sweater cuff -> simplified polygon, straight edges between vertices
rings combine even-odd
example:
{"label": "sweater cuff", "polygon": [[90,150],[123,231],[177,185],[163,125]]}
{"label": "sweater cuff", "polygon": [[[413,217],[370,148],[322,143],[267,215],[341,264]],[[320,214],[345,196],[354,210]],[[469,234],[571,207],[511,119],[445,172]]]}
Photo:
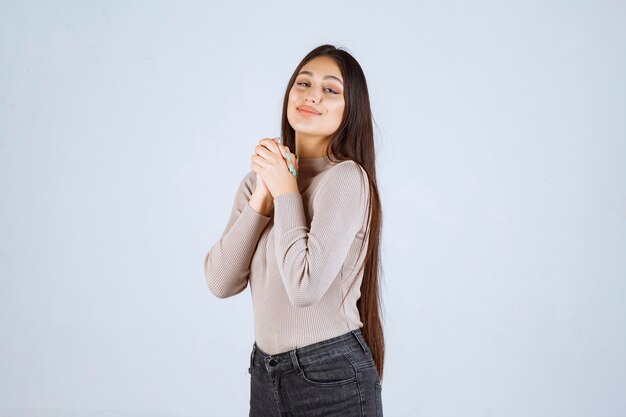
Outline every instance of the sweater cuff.
{"label": "sweater cuff", "polygon": [[268,223],[270,221],[271,217],[263,215],[255,210],[246,202],[238,220],[239,226],[245,230],[252,231],[259,231],[263,229]]}
{"label": "sweater cuff", "polygon": [[305,217],[302,197],[301,192],[296,191],[281,194],[274,198],[274,227],[278,226],[280,232],[285,232],[303,226],[307,227],[307,222]]}

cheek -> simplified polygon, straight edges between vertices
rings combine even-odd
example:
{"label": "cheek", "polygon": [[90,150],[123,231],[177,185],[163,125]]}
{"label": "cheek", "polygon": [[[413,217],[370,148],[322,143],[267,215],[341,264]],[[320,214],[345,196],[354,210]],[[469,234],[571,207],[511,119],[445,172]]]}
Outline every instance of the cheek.
{"label": "cheek", "polygon": [[291,101],[294,99],[298,98],[300,94],[298,90],[296,88],[292,88],[289,93],[289,100]]}
{"label": "cheek", "polygon": [[289,94],[288,99],[288,108],[295,108],[300,101],[301,101],[299,97],[298,92],[292,89]]}
{"label": "cheek", "polygon": [[337,103],[337,105],[333,107],[332,112],[333,115],[337,122],[340,122],[343,116],[345,105],[344,103]]}

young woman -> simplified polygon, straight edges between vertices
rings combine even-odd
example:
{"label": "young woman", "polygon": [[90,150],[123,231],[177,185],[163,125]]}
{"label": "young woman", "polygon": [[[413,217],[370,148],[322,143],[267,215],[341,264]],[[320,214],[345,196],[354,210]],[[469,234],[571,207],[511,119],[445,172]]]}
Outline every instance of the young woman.
{"label": "young woman", "polygon": [[205,275],[209,289],[220,299],[243,292],[249,282],[253,302],[255,337],[250,358],[250,416],[382,416],[381,384],[385,351],[379,299],[379,246],[382,216],[376,178],[372,118],[366,79],[358,62],[347,52],[330,45],[321,45],[307,54],[298,65],[290,79],[284,96],[281,130],[283,141],[267,138],[260,141],[251,159],[251,170],[241,181],[228,223],[221,237],[205,257]]}

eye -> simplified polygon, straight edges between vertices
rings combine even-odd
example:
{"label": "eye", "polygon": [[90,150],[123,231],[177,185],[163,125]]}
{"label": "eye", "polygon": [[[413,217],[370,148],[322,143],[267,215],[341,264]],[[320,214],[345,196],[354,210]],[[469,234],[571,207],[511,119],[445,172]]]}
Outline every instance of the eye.
{"label": "eye", "polygon": [[[327,87],[323,89],[325,90],[329,90],[332,94],[341,94],[328,87]],[[304,86],[308,86],[308,82],[301,81],[303,82],[296,82],[297,85]]]}

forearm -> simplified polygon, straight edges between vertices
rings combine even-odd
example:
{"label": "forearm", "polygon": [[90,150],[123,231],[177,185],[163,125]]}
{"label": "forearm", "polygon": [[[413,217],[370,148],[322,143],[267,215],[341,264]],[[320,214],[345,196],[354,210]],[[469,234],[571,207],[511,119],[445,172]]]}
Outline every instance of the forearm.
{"label": "forearm", "polygon": [[305,212],[304,203],[300,192],[289,192],[276,196],[274,200],[274,228],[275,250],[278,268],[290,302],[297,307],[308,307],[319,301],[340,272],[358,232],[363,228],[368,206],[368,190],[357,164],[341,164],[329,173],[314,197],[310,222]]}
{"label": "forearm", "polygon": [[237,294],[245,289],[250,271],[250,262],[260,235],[270,219],[256,211],[250,206],[242,201],[243,209],[241,213],[234,215],[232,219],[233,223],[228,225],[224,233],[219,240],[207,253],[204,264],[206,280],[210,290],[218,297],[223,298]]}

